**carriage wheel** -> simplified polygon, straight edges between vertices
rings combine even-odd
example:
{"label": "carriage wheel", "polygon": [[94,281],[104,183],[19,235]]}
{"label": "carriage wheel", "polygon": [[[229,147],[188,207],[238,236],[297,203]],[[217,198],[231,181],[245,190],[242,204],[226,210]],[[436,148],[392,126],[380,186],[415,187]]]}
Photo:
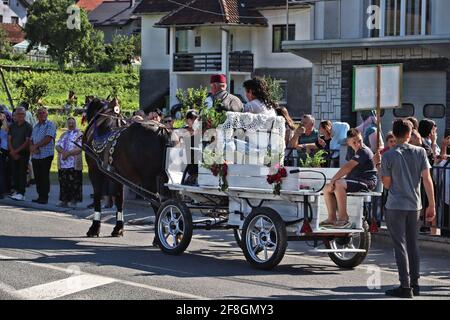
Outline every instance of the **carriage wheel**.
{"label": "carriage wheel", "polygon": [[162,251],[169,254],[176,255],[183,253],[189,245],[192,237],[193,230],[193,226],[191,213],[184,203],[176,200],[168,200],[161,205],[156,216],[155,229],[155,236],[156,242]]}
{"label": "carriage wheel", "polygon": [[242,234],[242,229],[233,229],[233,232],[235,240],[238,245],[241,249],[243,249]]}
{"label": "carriage wheel", "polygon": [[328,254],[332,261],[338,266],[342,268],[350,269],[355,267],[361,264],[367,255],[371,244],[371,235],[369,231],[368,223],[364,220],[363,227],[364,231],[359,233],[352,233],[349,237],[345,238],[336,238],[332,240],[325,242],[327,249],[362,249],[366,250],[365,252],[351,253],[330,253]]}
{"label": "carriage wheel", "polygon": [[255,268],[268,270],[276,266],[281,262],[287,247],[287,236],[285,224],[278,213],[274,210],[269,208],[255,208],[249,216],[244,221],[242,237],[243,241],[243,251],[247,261]]}

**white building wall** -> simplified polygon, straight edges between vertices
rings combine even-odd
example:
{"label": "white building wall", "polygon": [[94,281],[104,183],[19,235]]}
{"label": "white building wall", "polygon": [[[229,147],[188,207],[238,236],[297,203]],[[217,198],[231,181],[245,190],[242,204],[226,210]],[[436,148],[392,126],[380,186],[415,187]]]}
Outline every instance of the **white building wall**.
{"label": "white building wall", "polygon": [[[188,53],[200,53],[217,52],[221,52],[221,32],[219,28],[215,27],[199,27],[192,30],[188,31],[188,41],[189,48]],[[195,37],[200,35],[201,39],[201,47],[195,47]]]}
{"label": "white building wall", "polygon": [[[261,10],[261,13],[267,18],[269,26],[266,28],[252,28],[253,32],[252,41],[252,47],[251,51],[255,54],[255,68],[308,68],[312,66],[310,62],[300,57],[290,53],[272,53],[272,35],[273,25],[286,24],[286,10]],[[295,10],[290,10],[289,24],[296,24],[296,40],[310,40],[311,36],[310,29],[310,9],[297,9]]]}
{"label": "white building wall", "polygon": [[27,9],[24,7],[22,5],[18,0],[10,0],[9,5],[5,5],[1,0],[0,3],[0,13],[3,17],[3,23],[11,23],[11,17],[18,17],[19,19],[19,25],[23,27],[26,23],[27,19]]}
{"label": "white building wall", "polygon": [[157,15],[142,15],[142,23],[141,36],[142,40],[142,64],[141,69],[150,70],[169,70],[169,56],[166,51],[167,32],[167,28],[155,28],[154,24],[160,20],[164,15],[161,14]]}

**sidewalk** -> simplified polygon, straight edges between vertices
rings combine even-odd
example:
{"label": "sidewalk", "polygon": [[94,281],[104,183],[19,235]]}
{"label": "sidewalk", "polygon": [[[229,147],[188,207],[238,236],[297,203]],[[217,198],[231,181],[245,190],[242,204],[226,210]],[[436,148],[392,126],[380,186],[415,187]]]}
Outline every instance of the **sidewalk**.
{"label": "sidewalk", "polygon": [[[27,188],[25,196],[27,200],[20,202],[5,197],[5,200],[0,200],[0,205],[5,205],[31,208],[41,210],[65,213],[81,219],[93,219],[93,209],[87,209],[87,206],[93,202],[90,196],[93,192],[91,185],[83,185],[83,202],[76,208],[61,208],[57,206],[59,199],[59,184],[52,184],[48,205],[39,205],[30,201],[38,197],[34,186]],[[142,200],[129,200],[125,200],[124,211],[124,216],[126,224],[131,225],[150,225],[154,223],[155,215],[149,203]],[[423,250],[429,250],[438,251],[442,253],[450,254],[450,238],[426,235],[419,235],[420,248]],[[386,227],[381,227],[378,233],[372,235],[372,241],[375,243],[391,244],[391,240]],[[115,218],[116,212],[114,208],[112,209],[102,209],[102,221],[115,223]]]}
{"label": "sidewalk", "polygon": [[[38,198],[35,186],[33,185],[26,189],[25,198],[27,200],[20,202],[16,201],[7,197],[0,201],[0,204],[12,206],[31,208],[35,209],[69,214],[78,218],[85,219],[92,219],[94,213],[93,209],[87,209],[87,206],[93,202],[91,195],[93,193],[93,189],[91,185],[83,185],[83,203],[78,203],[76,208],[63,208],[56,206],[59,202],[59,184],[52,184],[50,190],[49,201],[47,205],[42,205],[32,202],[32,200]],[[154,214],[153,210],[148,202],[141,200],[125,200],[124,209],[124,216],[126,223],[130,225],[149,224],[153,224],[154,220]],[[112,209],[102,209],[102,221],[115,223],[115,219],[116,211],[114,206]]]}

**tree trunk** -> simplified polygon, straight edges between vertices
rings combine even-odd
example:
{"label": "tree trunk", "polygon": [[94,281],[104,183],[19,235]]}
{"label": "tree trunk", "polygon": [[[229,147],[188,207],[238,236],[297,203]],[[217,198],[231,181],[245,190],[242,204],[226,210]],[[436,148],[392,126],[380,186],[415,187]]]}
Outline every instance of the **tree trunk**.
{"label": "tree trunk", "polygon": [[60,57],[62,56],[58,57],[58,65],[60,70],[63,71],[64,71],[65,67],[65,61],[64,57]]}

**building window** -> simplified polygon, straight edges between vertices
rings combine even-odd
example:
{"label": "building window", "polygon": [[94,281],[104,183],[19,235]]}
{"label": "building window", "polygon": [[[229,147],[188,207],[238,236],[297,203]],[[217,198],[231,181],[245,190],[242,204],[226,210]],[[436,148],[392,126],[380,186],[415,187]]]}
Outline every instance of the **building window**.
{"label": "building window", "polygon": [[3,4],[5,5],[9,5],[9,0],[3,0]]}
{"label": "building window", "polygon": [[394,111],[393,112],[395,117],[400,118],[405,118],[414,116],[414,104],[404,103],[401,108],[394,109]]}
{"label": "building window", "polygon": [[281,97],[279,101],[277,102],[281,105],[286,105],[287,103],[288,93],[288,89],[287,84],[289,83],[285,80],[277,80],[276,82],[279,84],[282,92],[281,93]]}
{"label": "building window", "polygon": [[201,47],[201,36],[196,36],[195,39],[195,47]]}
{"label": "building window", "polygon": [[441,119],[445,117],[445,106],[442,104],[427,104],[424,106],[423,113],[426,118],[438,119]]}
{"label": "building window", "polygon": [[[273,25],[273,43],[272,52],[283,52],[282,47],[282,41],[286,41],[286,25]],[[288,40],[295,40],[295,25],[293,24],[294,25],[289,25],[288,36]]]}
{"label": "building window", "polygon": [[19,18],[17,17],[11,17],[11,23],[14,24],[19,24]]}
{"label": "building window", "polygon": [[[368,37],[397,36],[420,35],[427,35],[431,34],[431,0],[365,0],[364,11],[366,15],[365,24],[368,29]],[[379,14],[377,17],[377,10]]]}
{"label": "building window", "polygon": [[176,31],[175,37],[176,39],[176,44],[175,49],[176,53],[187,53],[188,51],[188,30],[184,29],[179,29],[177,30]]}
{"label": "building window", "polygon": [[368,37],[371,38],[375,38],[380,36],[380,19],[379,12],[380,4],[380,0],[366,0],[364,8],[364,14],[366,14],[366,18],[364,22],[364,28],[367,28],[368,32]]}

